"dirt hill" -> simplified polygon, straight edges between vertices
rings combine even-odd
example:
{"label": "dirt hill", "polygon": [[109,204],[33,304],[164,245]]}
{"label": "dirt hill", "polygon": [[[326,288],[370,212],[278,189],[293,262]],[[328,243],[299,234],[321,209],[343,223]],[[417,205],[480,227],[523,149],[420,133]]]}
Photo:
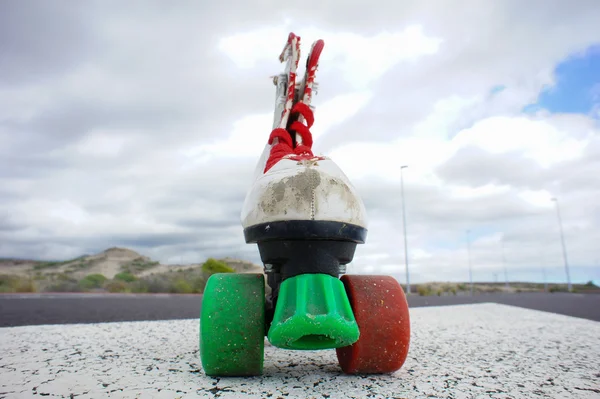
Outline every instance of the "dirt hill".
{"label": "dirt hill", "polygon": [[[0,274],[23,276],[36,276],[65,274],[77,280],[91,274],[101,274],[111,280],[116,274],[126,271],[138,277],[143,277],[168,272],[200,268],[203,264],[173,265],[161,264],[132,250],[125,248],[113,247],[94,255],[85,255],[74,259],[63,261],[42,261],[7,259],[0,259]],[[262,267],[247,261],[229,258],[221,259],[238,273],[262,273]]]}

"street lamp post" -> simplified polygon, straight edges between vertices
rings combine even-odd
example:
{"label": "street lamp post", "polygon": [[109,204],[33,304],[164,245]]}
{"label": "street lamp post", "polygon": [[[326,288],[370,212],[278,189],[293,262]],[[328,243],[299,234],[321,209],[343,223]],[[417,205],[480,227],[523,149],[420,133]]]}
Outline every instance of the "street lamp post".
{"label": "street lamp post", "polygon": [[470,243],[470,239],[469,235],[470,231],[468,229],[466,233],[467,238],[467,242],[468,262],[469,269],[470,289],[470,294],[472,297],[473,293],[473,288],[472,271],[471,258]]}
{"label": "street lamp post", "polygon": [[568,290],[570,292],[572,292],[572,288],[569,269],[566,247],[563,230],[561,217],[560,212],[559,203],[557,198],[551,198],[556,204],[556,208],[559,227],[562,247],[565,269],[567,278]]}
{"label": "street lamp post", "polygon": [[542,271],[544,284],[544,292],[548,293],[548,285],[546,271],[545,265],[545,261],[544,252],[542,252],[540,256],[540,263]]}
{"label": "street lamp post", "polygon": [[542,271],[544,280],[544,292],[548,292],[548,285],[546,273],[545,267],[542,267]]}
{"label": "street lamp post", "polygon": [[403,174],[403,169],[408,167],[407,165],[403,165],[400,170],[401,174],[401,192],[402,204],[403,226],[404,241],[405,257],[405,262],[406,284],[406,293],[411,294],[409,275],[408,261],[407,244],[406,220],[405,203],[404,195]]}
{"label": "street lamp post", "polygon": [[505,278],[505,286],[508,292],[509,289],[509,286],[507,270],[505,254],[505,247],[504,236],[502,239],[502,260]]}

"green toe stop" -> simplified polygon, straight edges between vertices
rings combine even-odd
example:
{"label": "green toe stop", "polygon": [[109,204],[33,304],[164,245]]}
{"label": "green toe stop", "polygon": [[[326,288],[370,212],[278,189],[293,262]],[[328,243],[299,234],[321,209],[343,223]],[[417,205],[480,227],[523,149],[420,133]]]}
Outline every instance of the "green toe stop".
{"label": "green toe stop", "polygon": [[274,346],[285,349],[310,350],[331,349],[351,345],[359,339],[359,330],[343,284],[338,278],[324,274],[304,274],[289,278],[282,282],[272,324],[268,332],[268,339]]}

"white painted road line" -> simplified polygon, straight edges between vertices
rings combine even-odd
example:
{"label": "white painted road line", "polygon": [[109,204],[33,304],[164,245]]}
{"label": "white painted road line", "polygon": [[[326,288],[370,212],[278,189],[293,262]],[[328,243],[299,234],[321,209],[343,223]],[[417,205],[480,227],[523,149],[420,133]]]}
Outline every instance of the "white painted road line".
{"label": "white painted road line", "polygon": [[198,352],[198,320],[190,320],[14,327],[0,329],[0,398],[58,397],[95,398],[189,398],[203,397],[234,398],[463,398],[600,398],[600,323],[592,321],[496,304],[480,304],[411,309],[412,341],[408,358],[403,368],[393,375],[375,376],[347,376],[340,372],[334,351],[285,351],[266,344],[264,376],[249,378],[209,378],[202,373]]}

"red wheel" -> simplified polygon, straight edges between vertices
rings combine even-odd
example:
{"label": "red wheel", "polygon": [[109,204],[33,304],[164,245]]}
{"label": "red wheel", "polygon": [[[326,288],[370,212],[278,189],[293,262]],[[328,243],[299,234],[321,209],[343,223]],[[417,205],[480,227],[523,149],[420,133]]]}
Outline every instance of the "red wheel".
{"label": "red wheel", "polygon": [[402,288],[394,278],[389,276],[357,275],[345,275],[340,278],[344,285],[359,328],[360,334],[359,340],[352,345],[336,349],[339,364],[344,372],[350,374],[389,373],[399,370],[405,362],[409,350],[410,334],[410,324],[408,304]]}

